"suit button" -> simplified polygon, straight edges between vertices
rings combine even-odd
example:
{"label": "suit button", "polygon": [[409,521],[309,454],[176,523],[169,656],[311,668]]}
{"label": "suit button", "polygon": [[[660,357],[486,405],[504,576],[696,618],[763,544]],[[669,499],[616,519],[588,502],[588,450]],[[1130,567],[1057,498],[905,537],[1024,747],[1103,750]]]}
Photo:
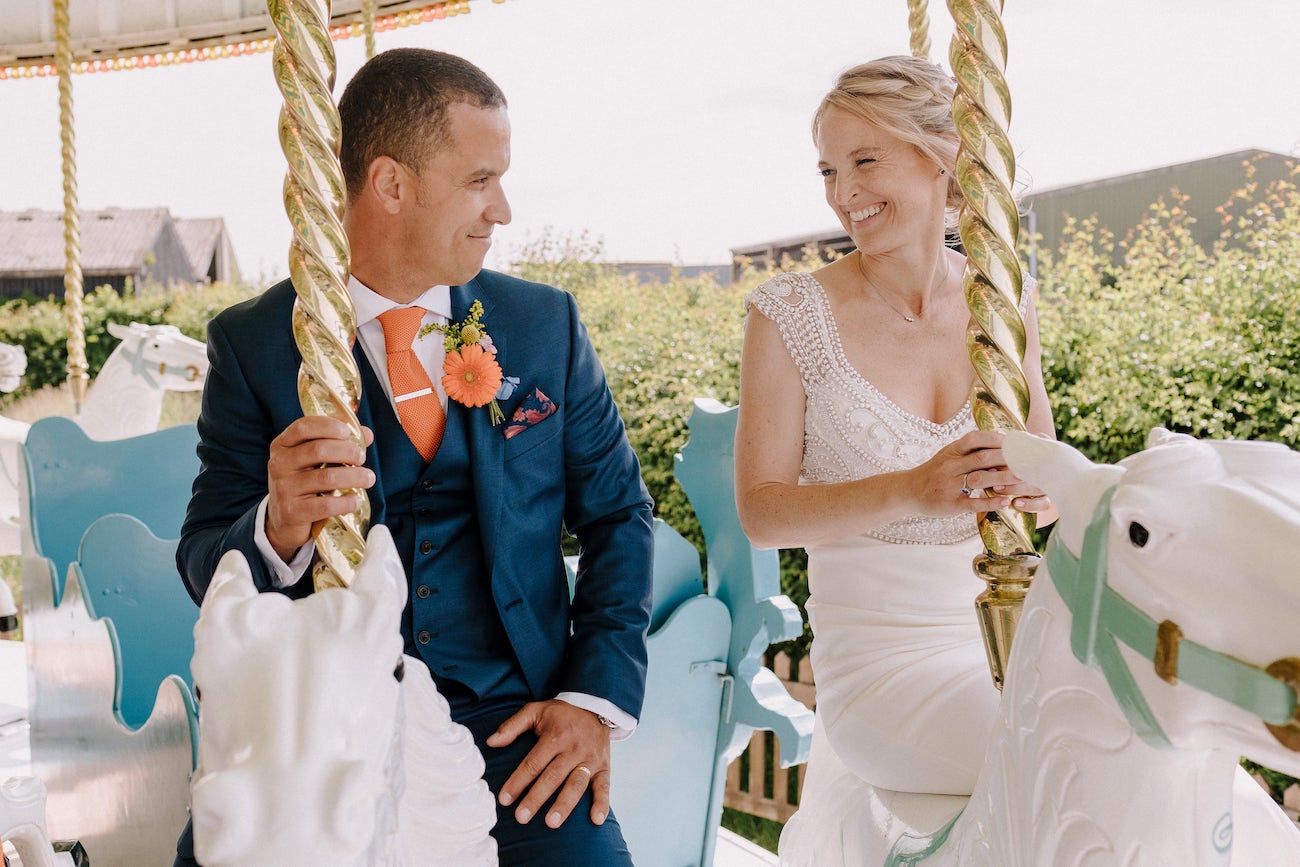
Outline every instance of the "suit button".
{"label": "suit button", "polygon": [[430,540],[425,540],[420,543],[419,550],[421,554],[429,554],[433,549],[433,544]]}
{"label": "suit button", "polygon": [[417,634],[417,641],[422,645],[427,645],[431,639],[431,635],[429,631],[423,630]]}
{"label": "suit button", "polygon": [[434,484],[431,479],[425,479],[421,484],[421,488],[425,491],[429,491],[433,489]]}
{"label": "suit button", "polygon": [[431,593],[430,588],[426,585],[419,585],[416,589],[416,594],[419,598],[424,599],[429,597]]}

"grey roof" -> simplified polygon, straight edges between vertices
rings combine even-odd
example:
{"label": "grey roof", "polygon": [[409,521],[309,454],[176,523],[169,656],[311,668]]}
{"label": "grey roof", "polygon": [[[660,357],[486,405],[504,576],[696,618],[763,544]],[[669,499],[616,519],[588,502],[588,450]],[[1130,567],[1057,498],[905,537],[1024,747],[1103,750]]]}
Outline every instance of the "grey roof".
{"label": "grey roof", "polygon": [[[148,254],[160,255],[160,249],[170,249],[166,238],[170,228],[178,236],[191,272],[185,279],[199,279],[208,271],[216,246],[224,234],[224,221],[220,218],[173,218],[166,207],[135,209],[112,208],[82,211],[80,222],[81,267],[85,275],[140,275],[149,270]],[[20,278],[54,277],[63,274],[65,263],[62,212],[29,209],[24,211],[0,211],[0,276]]]}
{"label": "grey roof", "polygon": [[175,227],[196,278],[207,272],[220,238],[224,230],[224,221],[220,218],[205,218],[183,219],[177,218],[175,222]]}
{"label": "grey roof", "polygon": [[[80,222],[81,263],[83,272],[89,274],[138,274],[145,266],[145,255],[149,253],[170,217],[166,208],[138,209],[109,209],[82,212]],[[60,275],[64,272],[65,250],[63,231],[63,216],[61,212],[30,209],[22,212],[0,211],[0,273],[17,277],[39,277]]]}

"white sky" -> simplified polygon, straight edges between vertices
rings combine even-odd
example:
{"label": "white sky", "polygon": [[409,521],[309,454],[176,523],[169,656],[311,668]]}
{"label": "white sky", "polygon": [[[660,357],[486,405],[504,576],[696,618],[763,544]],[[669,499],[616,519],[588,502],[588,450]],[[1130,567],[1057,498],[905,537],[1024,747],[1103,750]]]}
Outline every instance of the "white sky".
{"label": "white sky", "polygon": [[[835,226],[821,194],[808,127],[813,108],[838,71],[868,58],[907,51],[906,0],[511,0],[501,5],[476,0],[471,14],[379,35],[378,48],[415,45],[457,52],[482,66],[504,88],[511,106],[514,163],[505,181],[516,219],[501,230],[488,264],[503,265],[518,246],[549,228],[604,239],[608,259],[694,263],[729,261],[728,248]],[[1023,185],[1045,188],[1253,147],[1300,154],[1300,75],[1297,71],[1300,4],[1292,0],[1011,0],[1004,9],[1013,110],[1011,133]],[[290,231],[279,196],[285,168],[275,132],[279,98],[267,54],[172,68],[74,77],[81,206],[168,207],[179,217],[224,216],[245,277],[279,278],[285,272]],[[56,82],[36,79],[0,82],[0,209],[62,208]],[[946,61],[952,26],[946,4],[931,0],[933,57]],[[361,38],[337,43],[340,88],[364,59]]]}

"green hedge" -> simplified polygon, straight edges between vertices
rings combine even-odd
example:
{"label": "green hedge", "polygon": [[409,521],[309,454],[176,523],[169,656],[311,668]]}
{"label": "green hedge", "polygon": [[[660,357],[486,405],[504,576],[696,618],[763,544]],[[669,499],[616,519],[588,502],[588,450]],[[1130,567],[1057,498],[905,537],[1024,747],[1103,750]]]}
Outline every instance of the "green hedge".
{"label": "green hedge", "polygon": [[1200,248],[1191,237],[1192,219],[1177,196],[1151,206],[1143,222],[1121,246],[1121,264],[1110,263],[1117,244],[1090,219],[1069,224],[1059,251],[1045,258],[1040,269],[1040,316],[1045,376],[1060,436],[1096,460],[1112,462],[1143,448],[1147,432],[1156,425],[1204,438],[1275,440],[1295,447],[1300,429],[1300,195],[1293,180],[1242,190],[1222,209],[1223,233],[1209,250]]}

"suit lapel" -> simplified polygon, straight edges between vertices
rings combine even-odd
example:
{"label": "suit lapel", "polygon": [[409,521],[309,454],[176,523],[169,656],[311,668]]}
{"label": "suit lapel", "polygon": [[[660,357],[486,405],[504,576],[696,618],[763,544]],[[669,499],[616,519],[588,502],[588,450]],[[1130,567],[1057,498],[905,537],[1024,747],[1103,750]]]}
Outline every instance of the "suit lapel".
{"label": "suit lapel", "polygon": [[361,376],[362,392],[357,411],[358,422],[369,429],[376,435],[367,450],[366,464],[375,472],[376,481],[368,491],[370,503],[372,524],[383,523],[386,515],[383,476],[379,469],[382,465],[378,452],[379,444],[390,438],[381,436],[376,428],[378,415],[371,401],[379,400],[387,404],[387,398],[359,340],[355,340],[353,352]]}
{"label": "suit lapel", "polygon": [[[487,406],[465,411],[472,474],[484,550],[490,574],[494,571],[494,552],[498,549],[497,538],[500,513],[505,493],[503,458],[505,441],[500,428],[491,425]],[[497,350],[498,362],[504,358],[505,338],[505,323],[494,321],[490,316],[495,306],[491,291],[487,290],[478,277],[464,285],[451,287],[452,315],[455,322],[461,321],[468,315],[469,307],[476,298],[483,304],[484,312],[481,321]]]}

